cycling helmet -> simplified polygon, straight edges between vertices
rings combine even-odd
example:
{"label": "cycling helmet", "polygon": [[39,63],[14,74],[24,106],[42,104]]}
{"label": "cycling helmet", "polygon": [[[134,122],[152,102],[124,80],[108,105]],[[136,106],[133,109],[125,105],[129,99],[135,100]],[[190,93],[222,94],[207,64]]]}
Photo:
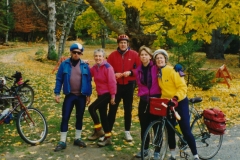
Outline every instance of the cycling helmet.
{"label": "cycling helmet", "polygon": [[129,37],[127,35],[123,34],[121,35],[119,35],[117,39],[118,44],[121,40],[124,40],[129,41]]}
{"label": "cycling helmet", "polygon": [[163,49],[160,49],[156,50],[153,54],[153,58],[155,59],[158,54],[160,54],[164,55],[164,56],[166,60],[167,63],[169,58],[169,57],[167,52]]}
{"label": "cycling helmet", "polygon": [[75,43],[70,46],[70,51],[73,51],[75,49],[79,49],[82,53],[84,50],[83,46],[79,43]]}

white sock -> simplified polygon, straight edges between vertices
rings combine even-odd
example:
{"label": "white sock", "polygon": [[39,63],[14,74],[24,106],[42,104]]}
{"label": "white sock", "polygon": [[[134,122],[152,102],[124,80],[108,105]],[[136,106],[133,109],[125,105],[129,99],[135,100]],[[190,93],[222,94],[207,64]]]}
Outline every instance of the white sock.
{"label": "white sock", "polygon": [[67,132],[60,132],[60,141],[65,142],[66,142],[67,134]]}
{"label": "white sock", "polygon": [[76,129],[75,135],[75,139],[77,139],[81,138],[81,136],[82,130],[78,130]]}
{"label": "white sock", "polygon": [[198,154],[197,154],[192,157],[197,158],[199,159],[199,158]]}
{"label": "white sock", "polygon": [[170,149],[171,155],[173,158],[176,158],[176,154],[175,149]]}

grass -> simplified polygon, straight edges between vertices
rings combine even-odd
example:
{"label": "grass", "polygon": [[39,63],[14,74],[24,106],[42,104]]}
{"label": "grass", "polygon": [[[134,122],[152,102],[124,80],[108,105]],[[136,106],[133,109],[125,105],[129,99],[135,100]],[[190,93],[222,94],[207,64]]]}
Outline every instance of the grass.
{"label": "grass", "polygon": [[[16,48],[4,49],[0,50],[0,55],[4,56],[0,61],[1,70],[0,71],[0,76],[3,75],[10,76],[17,71],[22,71],[24,80],[29,79],[30,81],[30,85],[34,88],[35,94],[35,100],[33,106],[41,111],[47,119],[49,131],[48,135],[44,143],[49,143],[56,144],[59,140],[60,135],[59,132],[61,117],[61,107],[62,103],[58,104],[54,103],[54,96],[53,91],[55,83],[55,74],[50,73],[56,64],[56,61],[50,61],[46,60],[42,62],[35,61],[35,53],[40,49],[47,50],[47,44],[39,44],[33,45],[16,43],[14,46]],[[234,81],[230,81],[231,87],[229,90],[226,85],[221,84],[217,85],[208,91],[203,91],[197,88],[189,86],[188,93],[189,98],[196,96],[202,96],[204,101],[197,106],[201,109],[217,106],[222,109],[227,116],[228,120],[228,125],[234,125],[239,124],[240,116],[240,106],[239,95],[240,83],[239,84],[240,75],[238,65],[238,55],[225,55],[226,59],[224,60],[208,60],[204,67],[209,68],[218,68],[225,63]],[[108,154],[119,155],[132,155],[136,153],[140,150],[140,127],[137,114],[138,101],[137,92],[137,88],[134,95],[133,112],[133,119],[131,131],[134,138],[134,142],[128,143],[123,140],[124,125],[122,103],[120,104],[113,132],[113,140],[114,144],[104,148]],[[30,146],[22,141],[17,132],[15,122],[13,121],[9,124],[0,125],[0,149],[1,153],[9,152],[22,151]],[[93,127],[93,123],[86,106],[86,110],[84,116],[83,139],[85,139],[92,133]],[[90,65],[94,65],[93,56],[93,51],[101,46],[84,45],[85,49],[82,59],[89,59]],[[72,143],[75,132],[75,111],[73,111],[70,119],[68,136],[67,141]],[[117,48],[116,44],[109,45],[106,45],[106,49],[105,49],[107,56],[114,50]],[[214,96],[220,97],[220,101],[215,102],[210,99]],[[93,94],[91,99],[92,103],[96,97],[95,89],[93,89]],[[238,95],[235,97],[229,96],[230,92]],[[4,57],[9,63],[2,62]],[[10,56],[12,53],[19,53],[14,56]],[[196,53],[200,56],[205,56],[204,54]],[[63,101],[63,95],[61,95],[61,101]],[[68,41],[66,49],[70,44]],[[65,53],[69,53],[67,49]]]}

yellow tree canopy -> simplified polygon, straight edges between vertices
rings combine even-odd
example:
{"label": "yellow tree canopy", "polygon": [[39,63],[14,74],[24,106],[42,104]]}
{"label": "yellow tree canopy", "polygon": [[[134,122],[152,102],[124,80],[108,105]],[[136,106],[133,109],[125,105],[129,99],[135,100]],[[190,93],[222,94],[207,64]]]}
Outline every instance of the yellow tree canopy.
{"label": "yellow tree canopy", "polygon": [[[160,0],[162,1],[154,0],[117,0],[109,2],[96,0],[85,0],[91,5],[94,3],[98,2],[98,6],[101,2],[101,4],[106,7],[113,17],[113,19],[124,25],[118,27],[124,27],[126,19],[125,7],[132,7],[136,8],[139,12],[140,16],[140,23],[145,34],[156,34],[160,40],[160,42],[164,42],[164,36],[171,38],[176,42],[181,43],[185,42],[187,40],[186,33],[193,32],[192,40],[203,40],[208,43],[211,43],[212,31],[220,28],[223,34],[230,34],[239,35],[240,21],[240,1],[238,0],[178,0]],[[85,24],[92,27],[89,28],[89,33],[93,34],[94,32],[90,31],[91,30],[95,30],[94,27],[98,27],[98,22],[94,23],[93,20],[95,20],[98,15],[94,13],[93,9],[90,7],[84,14],[78,17],[75,24],[75,29],[82,29],[83,19]],[[93,14],[95,14],[93,18]]]}

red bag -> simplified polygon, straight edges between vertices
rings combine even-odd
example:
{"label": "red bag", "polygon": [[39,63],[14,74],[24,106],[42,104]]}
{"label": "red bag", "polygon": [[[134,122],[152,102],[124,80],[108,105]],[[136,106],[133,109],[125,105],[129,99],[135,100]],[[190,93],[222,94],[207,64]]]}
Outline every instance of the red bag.
{"label": "red bag", "polygon": [[215,135],[220,135],[224,134],[224,133],[226,129],[226,121],[224,113],[220,110],[216,108],[210,108],[212,109],[207,109],[203,111],[204,122],[206,125],[210,133],[217,134]]}
{"label": "red bag", "polygon": [[150,97],[150,113],[154,115],[161,116],[167,116],[167,104],[169,101],[169,99],[164,99],[152,97]]}

